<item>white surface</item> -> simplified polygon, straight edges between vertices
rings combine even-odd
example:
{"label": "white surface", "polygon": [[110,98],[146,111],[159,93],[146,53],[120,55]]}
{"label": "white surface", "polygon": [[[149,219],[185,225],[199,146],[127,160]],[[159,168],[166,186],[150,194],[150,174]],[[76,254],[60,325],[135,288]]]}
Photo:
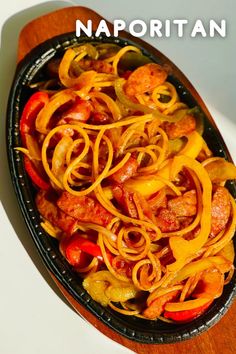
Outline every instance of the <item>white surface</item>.
{"label": "white surface", "polygon": [[[11,0],[1,3],[0,20],[0,25],[2,29],[1,38],[0,69],[1,117],[0,194],[2,202],[0,206],[1,242],[0,253],[0,282],[1,286],[0,299],[0,354],[30,354],[53,353],[62,354],[71,353],[84,354],[129,353],[129,351],[108,339],[82,320],[60,298],[39,257],[30,238],[19,211],[9,177],[5,146],[5,118],[6,104],[10,85],[14,74],[17,39],[20,28],[30,20],[42,14],[63,6],[71,5],[72,1],[60,1]],[[156,39],[144,38],[169,57],[187,76],[201,95],[210,110],[222,133],[235,161],[236,153],[235,135],[236,131],[235,100],[235,93],[236,71],[235,66],[236,48],[235,43],[236,33],[235,12],[236,8],[234,0],[223,1],[215,0],[191,0],[163,1],[151,0],[147,1],[127,0],[112,1],[102,0],[73,1],[73,3],[86,6],[92,8],[109,20],[120,18],[129,21],[137,18],[147,20],[154,18],[164,19],[185,18],[193,23],[197,18],[208,20],[212,18],[217,19],[226,18],[228,29],[227,38],[202,39],[198,38],[192,39],[188,36],[181,39],[174,36],[167,39]]]}

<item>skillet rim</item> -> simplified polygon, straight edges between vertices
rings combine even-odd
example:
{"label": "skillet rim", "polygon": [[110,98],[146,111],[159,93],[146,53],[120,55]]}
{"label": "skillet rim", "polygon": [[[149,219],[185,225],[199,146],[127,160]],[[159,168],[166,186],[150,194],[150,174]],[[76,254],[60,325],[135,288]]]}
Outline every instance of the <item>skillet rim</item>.
{"label": "skillet rim", "polygon": [[[103,307],[93,300],[78,283],[78,278],[56,249],[56,243],[41,229],[39,215],[34,204],[32,186],[24,170],[20,154],[12,149],[20,144],[19,129],[20,108],[22,104],[22,95],[27,88],[27,84],[52,57],[72,45],[85,41],[114,42],[123,46],[128,43],[141,47],[145,54],[151,54],[151,59],[159,63],[166,63],[170,66],[172,77],[183,95],[192,100],[199,105],[208,123],[206,127],[208,134],[213,134],[219,147],[218,152],[232,162],[230,154],[216,125],[200,96],[182,72],[165,56],[149,44],[138,38],[133,41],[129,38],[118,38],[102,36],[87,38],[86,36],[76,37],[75,32],[70,32],[52,38],[42,43],[35,48],[18,64],[9,97],[7,113],[7,149],[10,172],[12,181],[21,211],[30,234],[47,269],[52,272],[61,285],[69,292],[72,297],[109,327],[130,340],[148,344],[162,344],[173,343],[189,339],[207,330],[217,322],[226,313],[236,294],[236,274],[224,289],[222,296],[216,300],[207,312],[192,322],[180,325],[168,326],[162,330],[154,327],[153,322],[147,320],[141,321],[136,319],[129,324],[127,318]],[[236,183],[231,181],[228,186],[234,197],[236,196]],[[150,331],[146,328],[149,323]]]}

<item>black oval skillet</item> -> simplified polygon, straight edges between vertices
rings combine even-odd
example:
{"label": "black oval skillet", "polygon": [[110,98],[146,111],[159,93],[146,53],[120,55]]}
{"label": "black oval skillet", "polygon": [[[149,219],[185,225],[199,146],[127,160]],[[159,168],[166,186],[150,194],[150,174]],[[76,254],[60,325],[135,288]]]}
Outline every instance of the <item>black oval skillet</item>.
{"label": "black oval skillet", "polygon": [[[18,65],[10,93],[7,114],[7,145],[9,164],[12,181],[24,219],[37,248],[47,268],[67,292],[81,305],[97,317],[106,325],[120,334],[132,340],[143,343],[173,343],[191,338],[207,330],[218,321],[226,312],[232,302],[236,292],[236,277],[235,273],[229,284],[225,286],[222,296],[216,300],[207,312],[192,322],[185,324],[170,324],[159,321],[150,321],[121,315],[108,308],[103,307],[92,299],[82,287],[81,280],[61,255],[58,249],[58,244],[56,240],[48,236],[40,226],[40,217],[35,206],[34,199],[35,191],[24,169],[21,156],[14,148],[21,145],[19,130],[19,121],[24,104],[32,93],[29,84],[36,81],[36,79],[43,76],[45,66],[52,58],[62,55],[65,49],[77,43],[94,41],[116,43],[122,46],[129,44],[138,46],[152,61],[162,64],[168,64],[171,72],[168,78],[175,86],[180,97],[180,100],[184,102],[190,107],[198,106],[204,120],[204,137],[214,155],[223,157],[231,161],[229,152],[211,116],[201,98],[191,84],[179,69],[169,60],[154,48],[140,39],[135,40],[135,43],[130,40],[102,36],[98,38],[76,37],[74,32],[52,38],[34,49]],[[226,184],[232,195],[236,197],[236,185],[232,181]]]}

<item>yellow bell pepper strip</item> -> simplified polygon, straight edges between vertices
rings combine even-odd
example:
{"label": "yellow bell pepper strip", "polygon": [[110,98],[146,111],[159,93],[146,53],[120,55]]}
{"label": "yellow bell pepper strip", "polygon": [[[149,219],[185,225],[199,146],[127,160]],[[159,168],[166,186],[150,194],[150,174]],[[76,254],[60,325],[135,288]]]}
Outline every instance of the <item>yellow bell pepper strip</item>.
{"label": "yellow bell pepper strip", "polygon": [[[131,178],[124,183],[124,186],[131,189],[136,192],[138,192],[143,196],[146,198],[150,197],[153,194],[157,192],[166,185],[161,181],[155,178],[150,176],[150,178],[140,179],[135,179]],[[156,175],[165,179],[168,180],[170,179],[170,171],[172,163],[172,159],[168,161],[168,162],[165,166],[158,171]]]}
{"label": "yellow bell pepper strip", "polygon": [[207,298],[200,298],[192,300],[188,300],[183,302],[170,302],[166,304],[165,309],[166,311],[170,311],[172,312],[190,310],[195,309],[206,304],[213,299]]}
{"label": "yellow bell pepper strip", "polygon": [[210,178],[213,183],[216,183],[232,179],[236,179],[236,166],[222,158],[217,158],[217,160],[214,160],[205,165],[205,168],[208,173]]}
{"label": "yellow bell pepper strip", "polygon": [[194,159],[197,157],[202,149],[204,141],[200,134],[196,131],[193,131],[193,132],[186,136],[188,140],[188,141],[184,147],[178,154],[179,155],[183,155],[188,156]]}
{"label": "yellow bell pepper strip", "polygon": [[[132,191],[140,193],[143,197],[147,198],[158,191],[165,186],[164,182],[161,181],[154,177],[150,176],[150,178],[141,179],[137,179],[131,178],[124,183],[124,185],[127,189],[131,189]],[[173,160],[169,160],[167,164],[161,169],[157,172],[157,176],[159,176],[168,180],[169,180],[170,176],[170,168]],[[112,188],[109,186],[103,188],[106,198],[111,199],[113,198]]]}
{"label": "yellow bell pepper strip", "polygon": [[199,233],[197,237],[192,240],[188,241],[179,237],[175,236],[171,237],[169,241],[170,247],[176,260],[177,261],[167,266],[168,271],[175,272],[179,270],[186,263],[187,259],[198,252],[207,240],[210,233],[211,227],[211,207],[212,189],[212,185],[209,177],[206,171],[202,165],[198,162],[190,157],[181,155],[174,157],[171,169],[171,180],[174,180],[177,175],[182,169],[184,167],[191,169],[197,176],[202,186],[202,215],[200,223],[201,228]]}
{"label": "yellow bell pepper strip", "polygon": [[115,278],[110,272],[106,270],[101,270],[103,271],[98,271],[89,275],[85,278],[83,282],[83,286],[94,300],[98,302],[104,306],[108,305],[110,301],[119,302],[123,302],[135,297],[139,291],[135,286],[130,283],[124,282]]}
{"label": "yellow bell pepper strip", "polygon": [[212,302],[213,301],[210,301],[205,304],[196,308],[190,310],[176,311],[175,312],[171,311],[165,311],[164,313],[164,317],[172,320],[179,323],[184,323],[192,320],[198,317],[205,312]]}
{"label": "yellow bell pepper strip", "polygon": [[233,264],[235,256],[235,253],[233,241],[231,241],[233,240],[229,241],[219,253],[217,253],[218,256],[222,256],[223,257],[229,261]]}
{"label": "yellow bell pepper strip", "polygon": [[232,265],[232,263],[228,260],[222,256],[216,256],[212,257],[204,258],[190,263],[186,265],[179,271],[178,272],[175,277],[172,281],[171,283],[174,284],[179,283],[196,274],[210,268],[215,267],[220,270],[224,273],[229,271]]}
{"label": "yellow bell pepper strip", "polygon": [[58,108],[59,108],[63,105],[75,99],[75,95],[72,91],[68,90],[63,90],[58,94],[54,95],[52,99],[49,101],[39,113],[37,117],[35,122],[37,131],[43,134],[47,134],[50,130],[48,127],[48,125],[52,116]]}

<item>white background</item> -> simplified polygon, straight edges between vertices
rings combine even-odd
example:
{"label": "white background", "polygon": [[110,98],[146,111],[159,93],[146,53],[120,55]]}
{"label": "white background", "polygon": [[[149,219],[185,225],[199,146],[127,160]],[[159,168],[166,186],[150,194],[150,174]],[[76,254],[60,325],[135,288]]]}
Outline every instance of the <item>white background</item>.
{"label": "white background", "polygon": [[35,249],[21,216],[11,184],[6,156],[5,139],[5,116],[8,93],[15,69],[17,39],[19,31],[27,22],[40,15],[64,6],[69,6],[73,4],[82,5],[92,8],[109,20],[120,18],[128,22],[137,18],[147,21],[152,18],[167,19],[177,19],[184,18],[189,20],[190,24],[200,18],[208,23],[209,19],[226,19],[228,32],[225,39],[220,38],[194,39],[190,38],[188,30],[184,38],[179,38],[174,34],[168,39],[151,39],[147,36],[143,37],[170,58],[188,77],[204,100],[218,125],[231,152],[232,156],[236,161],[236,151],[235,136],[236,130],[235,93],[236,71],[235,67],[236,47],[236,29],[235,14],[236,8],[234,0],[221,1],[217,0],[183,0],[165,1],[151,0],[147,1],[129,0],[110,1],[106,0],[68,1],[62,1],[8,0],[1,3],[0,19],[1,33],[0,74],[1,115],[0,184],[0,195],[2,203],[0,205],[0,309],[0,354],[39,354],[43,353],[60,354],[79,354],[94,353],[98,354],[117,353],[129,353],[130,351],[111,341],[81,319],[61,298],[46,271]]}

